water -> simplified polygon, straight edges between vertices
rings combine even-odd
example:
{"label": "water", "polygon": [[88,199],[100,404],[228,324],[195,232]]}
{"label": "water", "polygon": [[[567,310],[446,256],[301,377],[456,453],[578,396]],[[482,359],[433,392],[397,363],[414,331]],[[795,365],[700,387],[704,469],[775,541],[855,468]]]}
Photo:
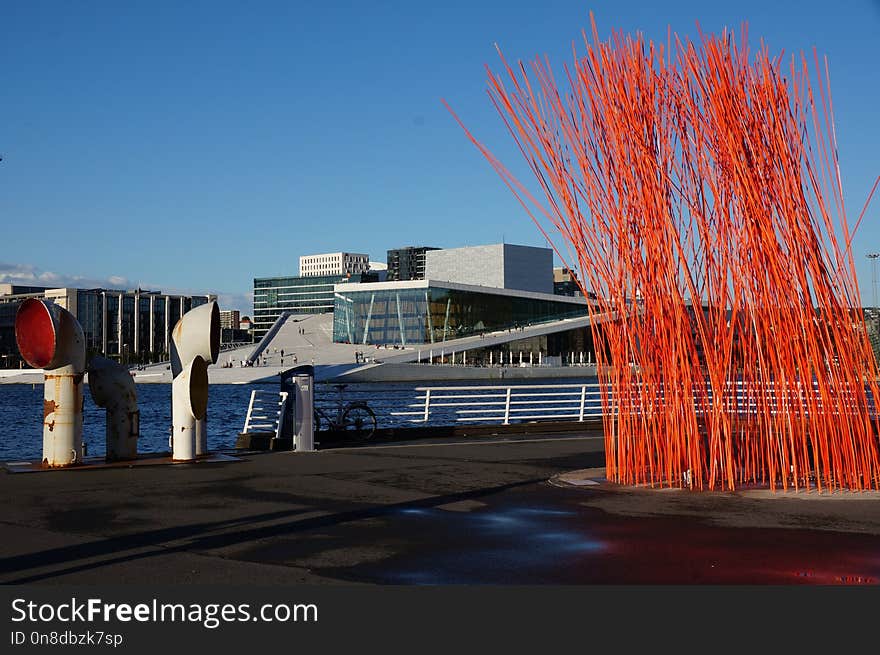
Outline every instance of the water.
{"label": "water", "polygon": [[[0,460],[25,460],[38,459],[42,452],[43,386],[39,385],[0,384]],[[251,389],[243,385],[211,385],[209,399],[209,448],[214,449],[229,448],[234,446],[237,433],[242,429]],[[161,384],[137,385],[140,425],[139,452],[164,452],[169,450],[168,444],[171,422],[171,385]],[[89,455],[105,455],[105,410],[95,405],[86,386],[84,393],[84,415],[83,438],[87,446]]]}
{"label": "water", "polygon": [[[40,459],[42,451],[43,385],[0,384],[0,461],[29,460]],[[392,416],[392,412],[408,410],[407,404],[418,404],[416,387],[432,385],[404,383],[400,384],[349,384],[345,390],[344,401],[366,400],[376,415],[378,427],[433,426],[455,424],[455,410],[432,409],[429,423],[411,423],[407,417]],[[243,428],[252,389],[271,390],[271,385],[215,385],[210,386],[209,401],[208,443],[210,451],[233,448],[238,434]],[[139,384],[137,388],[140,417],[139,452],[167,452],[171,421],[171,384]],[[85,392],[83,437],[90,457],[105,455],[105,410],[94,405],[86,385]],[[333,385],[317,384],[316,389],[316,405],[330,415],[335,415],[337,392]],[[476,387],[500,384],[496,381],[452,382],[444,384]],[[546,380],[548,384],[595,382],[595,378],[584,380]],[[542,383],[538,380],[511,381],[503,382],[507,385]]]}

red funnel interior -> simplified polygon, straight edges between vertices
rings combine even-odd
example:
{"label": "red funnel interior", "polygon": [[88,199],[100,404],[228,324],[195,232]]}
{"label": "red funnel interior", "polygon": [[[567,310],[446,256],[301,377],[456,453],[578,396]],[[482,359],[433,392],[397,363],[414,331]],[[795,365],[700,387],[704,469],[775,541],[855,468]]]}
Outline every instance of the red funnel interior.
{"label": "red funnel interior", "polygon": [[43,302],[35,299],[29,299],[22,304],[16,316],[15,329],[17,343],[22,356],[28,364],[36,368],[45,368],[52,360],[55,353],[56,343],[55,332],[52,319]]}

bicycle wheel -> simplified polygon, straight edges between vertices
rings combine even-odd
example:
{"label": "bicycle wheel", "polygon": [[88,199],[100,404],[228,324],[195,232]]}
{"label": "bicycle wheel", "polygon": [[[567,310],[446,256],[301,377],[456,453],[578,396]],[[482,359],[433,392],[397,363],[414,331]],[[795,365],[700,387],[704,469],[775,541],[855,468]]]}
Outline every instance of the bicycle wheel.
{"label": "bicycle wheel", "polygon": [[374,413],[367,405],[354,405],[348,407],[343,414],[341,425],[342,429],[352,438],[365,440],[370,438],[374,435],[377,425],[377,421]]}

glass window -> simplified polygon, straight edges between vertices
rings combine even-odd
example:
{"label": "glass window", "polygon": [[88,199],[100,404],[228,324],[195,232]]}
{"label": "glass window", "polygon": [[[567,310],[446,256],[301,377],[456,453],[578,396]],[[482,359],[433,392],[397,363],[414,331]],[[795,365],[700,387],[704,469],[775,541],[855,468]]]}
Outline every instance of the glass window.
{"label": "glass window", "polygon": [[107,313],[107,355],[118,355],[120,350],[118,334],[119,308],[118,296],[109,294],[106,295]]}
{"label": "glass window", "polygon": [[99,291],[83,290],[77,290],[77,318],[83,329],[87,353],[92,354],[102,353],[103,347],[103,299]]}
{"label": "glass window", "polygon": [[165,349],[165,297],[157,296],[154,301],[154,314],[155,312],[153,337],[154,347],[154,352],[159,353],[163,353]]}
{"label": "glass window", "polygon": [[134,350],[134,344],[135,322],[137,319],[134,296],[128,295],[123,295],[122,335],[121,354],[125,357],[124,361],[128,362]]}

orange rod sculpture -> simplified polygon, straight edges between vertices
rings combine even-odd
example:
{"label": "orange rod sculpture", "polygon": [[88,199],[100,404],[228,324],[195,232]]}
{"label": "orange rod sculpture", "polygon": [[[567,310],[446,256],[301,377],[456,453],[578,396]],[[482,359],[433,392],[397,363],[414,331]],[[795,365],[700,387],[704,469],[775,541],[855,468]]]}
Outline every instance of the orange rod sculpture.
{"label": "orange rod sculpture", "polygon": [[562,234],[561,258],[580,271],[579,283],[599,296],[589,314],[614,319],[593,329],[603,393],[607,477],[614,482],[731,490],[745,484],[767,484],[771,487],[863,490],[880,488],[880,453],[873,399],[878,398],[877,365],[866,333],[850,245],[863,213],[852,227],[847,220],[838,163],[828,72],[814,55],[812,73],[806,57],[771,58],[765,44],[753,55],[744,28],[739,43],[729,30],[691,42],[671,33],[665,45],[618,33],[600,42],[594,20],[591,40],[584,34],[586,53],[564,69],[568,88],[562,92],[547,61],[512,67],[502,58],[506,77],[489,72],[489,95],[534,174],[545,201],[541,202],[462,126],[545,235],[548,223]]}

